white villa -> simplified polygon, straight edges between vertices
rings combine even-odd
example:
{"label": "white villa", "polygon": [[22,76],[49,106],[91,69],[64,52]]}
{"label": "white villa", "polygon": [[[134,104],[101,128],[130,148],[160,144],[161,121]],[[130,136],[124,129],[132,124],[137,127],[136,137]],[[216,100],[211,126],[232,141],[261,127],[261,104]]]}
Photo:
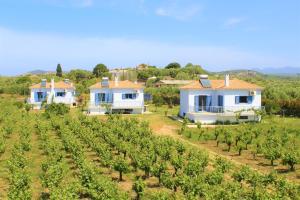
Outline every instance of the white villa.
{"label": "white villa", "polygon": [[126,81],[119,81],[117,76],[114,81],[109,81],[108,77],[104,77],[101,82],[95,84],[90,87],[90,102],[89,109],[88,113],[92,115],[109,113],[110,112],[116,113],[135,114],[140,114],[144,112],[144,90],[142,85],[136,82]]}
{"label": "white villa", "polygon": [[28,103],[32,104],[34,109],[40,109],[43,102],[48,103],[46,104],[55,103],[63,103],[71,106],[75,106],[76,105],[75,92],[75,88],[72,83],[69,82],[69,79],[64,79],[66,80],[54,83],[56,82],[52,78],[50,84],[46,79],[42,79],[40,83],[33,85],[30,87],[31,93],[29,100],[28,98]]}
{"label": "white villa", "polygon": [[255,114],[255,110],[259,110],[262,109],[261,104],[261,93],[263,88],[253,84],[237,79],[230,79],[229,75],[225,75],[225,80],[209,80],[207,75],[200,75],[199,80],[194,81],[180,88],[180,116],[185,117],[195,122],[200,122],[204,124],[211,124],[218,121],[225,122],[225,121],[236,122],[238,117],[240,121],[259,121],[260,117]]}

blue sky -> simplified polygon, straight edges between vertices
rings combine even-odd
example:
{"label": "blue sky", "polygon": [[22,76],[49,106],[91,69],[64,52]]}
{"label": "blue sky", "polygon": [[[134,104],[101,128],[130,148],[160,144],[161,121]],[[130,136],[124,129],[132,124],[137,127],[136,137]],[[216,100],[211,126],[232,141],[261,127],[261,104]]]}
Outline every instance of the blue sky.
{"label": "blue sky", "polygon": [[76,68],[92,69],[97,63],[104,63],[112,68],[135,66],[140,63],[145,63],[158,66],[164,66],[170,62],[176,61],[184,65],[188,62],[202,65],[206,69],[217,71],[225,69],[246,68],[281,67],[291,66],[300,67],[300,0],[253,0],[249,1],[235,0],[220,0],[216,1],[206,0],[76,0],[0,0],[0,64],[1,74],[7,75],[23,73],[35,69],[54,70],[57,63],[61,63],[65,71]]}

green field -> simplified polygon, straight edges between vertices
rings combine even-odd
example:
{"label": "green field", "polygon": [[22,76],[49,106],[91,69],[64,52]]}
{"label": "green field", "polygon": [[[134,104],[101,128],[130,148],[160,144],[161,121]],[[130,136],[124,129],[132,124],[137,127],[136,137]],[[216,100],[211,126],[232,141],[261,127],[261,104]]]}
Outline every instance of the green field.
{"label": "green field", "polygon": [[[233,161],[229,161],[225,156],[212,156],[211,149],[203,150],[201,143],[189,143],[189,139],[178,134],[183,124],[172,120],[167,115],[177,114],[178,107],[173,108],[166,113],[167,107],[150,107],[151,114],[139,115],[88,117],[82,114],[80,110],[74,109],[63,115],[56,114],[59,107],[54,105],[45,111],[33,111],[27,112],[11,99],[3,98],[0,103],[1,114],[0,118],[1,134],[0,145],[1,149],[0,162],[0,199],[7,199],[242,199],[297,199],[299,195],[299,186],[295,183],[274,172],[262,173],[246,166],[240,165]],[[197,129],[188,129],[184,131],[193,131],[190,141],[195,141],[194,135],[198,133]],[[284,119],[289,123],[294,124],[293,128],[297,129],[295,122],[291,119]],[[267,124],[280,119],[275,118],[265,120]],[[204,133],[209,136],[213,129]],[[231,129],[237,127],[227,127]]]}

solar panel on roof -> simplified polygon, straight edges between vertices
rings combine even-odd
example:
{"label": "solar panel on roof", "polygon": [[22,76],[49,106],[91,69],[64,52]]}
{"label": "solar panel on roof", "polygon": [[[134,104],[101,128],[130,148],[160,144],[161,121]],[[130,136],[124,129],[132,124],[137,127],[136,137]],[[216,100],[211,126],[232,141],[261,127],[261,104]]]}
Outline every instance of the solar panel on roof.
{"label": "solar panel on roof", "polygon": [[211,88],[211,83],[209,79],[200,79],[200,81],[201,85],[205,88]]}

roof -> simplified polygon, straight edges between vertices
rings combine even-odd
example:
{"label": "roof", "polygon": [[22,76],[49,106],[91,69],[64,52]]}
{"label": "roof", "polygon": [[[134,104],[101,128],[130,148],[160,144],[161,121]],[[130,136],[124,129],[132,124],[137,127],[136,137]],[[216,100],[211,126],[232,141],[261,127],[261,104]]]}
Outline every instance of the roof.
{"label": "roof", "polygon": [[170,85],[184,85],[188,84],[192,82],[191,80],[161,80],[158,82],[163,84]]}
{"label": "roof", "polygon": [[210,89],[216,90],[220,89],[221,90],[241,90],[245,89],[249,90],[254,89],[263,89],[263,88],[259,86],[242,80],[236,79],[231,79],[229,82],[229,86],[226,87],[225,85],[225,81],[223,80],[210,80],[211,84],[211,87],[209,88],[204,88],[199,81],[200,80],[195,80],[189,84],[184,86],[180,87],[180,89],[187,90],[201,89],[204,90],[212,90]]}
{"label": "roof", "polygon": [[124,81],[118,81],[118,83],[117,85],[115,81],[109,81],[109,86],[107,87],[102,87],[101,82],[99,82],[91,86],[90,85],[90,89],[94,89],[109,88],[114,89],[112,88],[127,89],[142,89],[143,87],[144,86],[140,83],[136,83],[126,80]]}
{"label": "roof", "polygon": [[[66,83],[63,81],[58,81],[60,82],[55,82],[54,84],[54,88],[59,89],[75,89],[75,88],[72,83]],[[30,89],[39,89],[44,88],[49,89],[51,88],[51,84],[50,82],[46,82],[46,86],[44,87],[41,86],[41,83],[35,84],[30,87]]]}

